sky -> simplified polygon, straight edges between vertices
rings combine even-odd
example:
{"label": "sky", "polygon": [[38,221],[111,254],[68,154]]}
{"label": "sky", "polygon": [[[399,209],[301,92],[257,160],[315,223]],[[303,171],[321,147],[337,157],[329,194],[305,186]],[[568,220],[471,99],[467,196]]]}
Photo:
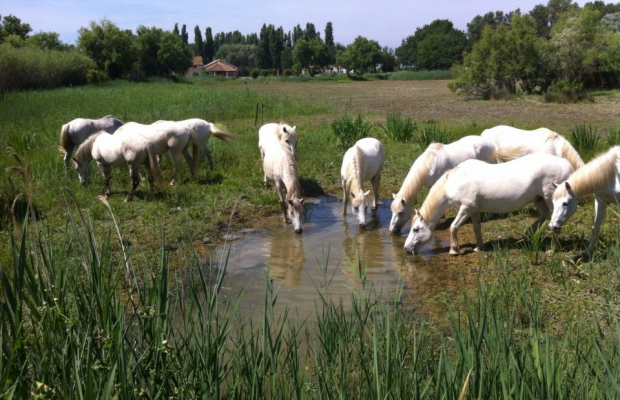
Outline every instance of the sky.
{"label": "sky", "polygon": [[187,25],[190,43],[194,38],[194,27],[198,25],[204,38],[206,28],[211,26],[213,33],[239,30],[242,34],[259,33],[263,23],[282,26],[286,33],[299,23],[303,29],[308,21],[313,23],[323,38],[326,23],[332,21],[335,41],[348,46],[359,35],[379,42],[381,46],[398,47],[403,39],[414,33],[416,29],[438,19],[450,19],[457,29],[466,30],[466,26],[475,16],[498,10],[508,12],[519,8],[522,13],[528,13],[536,4],[546,4],[546,0],[504,0],[500,2],[491,0],[470,1],[466,0],[345,0],[338,1],[287,0],[187,0],[183,1],[165,0],[106,0],[102,1],[82,0],[0,0],[0,13],[6,15],[12,14],[31,25],[34,33],[41,31],[59,33],[63,42],[73,44],[77,41],[79,28],[88,26],[90,22],[106,18],[122,29],[131,29],[134,33],[139,25],[172,30],[175,23]]}

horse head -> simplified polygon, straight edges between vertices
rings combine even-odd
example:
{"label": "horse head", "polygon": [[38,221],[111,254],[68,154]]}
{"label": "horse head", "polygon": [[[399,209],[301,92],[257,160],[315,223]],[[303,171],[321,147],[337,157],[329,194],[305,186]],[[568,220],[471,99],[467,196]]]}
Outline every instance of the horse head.
{"label": "horse head", "polygon": [[553,211],[550,222],[548,226],[551,231],[558,232],[563,224],[576,212],[577,208],[578,199],[568,182],[565,182],[557,186],[553,194]]}
{"label": "horse head", "polygon": [[428,222],[424,219],[419,211],[415,209],[415,214],[412,220],[412,225],[411,230],[405,242],[404,248],[407,253],[417,254],[422,247],[432,240],[433,236],[433,232],[430,228]]}
{"label": "horse head", "polygon": [[398,194],[393,194],[393,201],[390,207],[392,212],[392,216],[389,228],[390,232],[395,233],[399,233],[405,224],[411,217],[411,207],[407,205],[407,203],[403,197]]}
{"label": "horse head", "polygon": [[293,198],[287,200],[286,204],[287,208],[287,214],[290,221],[292,222],[295,233],[300,234],[304,231],[301,225],[301,216],[303,213],[303,206],[304,200],[296,197],[291,197]]}
{"label": "horse head", "polygon": [[75,169],[78,173],[79,180],[82,185],[88,185],[90,182],[90,163],[88,162],[83,162],[79,161],[76,157],[73,157],[74,167]]}
{"label": "horse head", "polygon": [[295,155],[295,148],[297,137],[296,126],[291,127],[287,125],[283,125],[281,131],[280,137],[280,141],[286,143],[290,150],[293,155]]}
{"label": "horse head", "polygon": [[366,199],[370,192],[371,191],[365,191],[367,192],[360,191],[356,194],[352,190],[350,194],[351,200],[351,208],[353,213],[356,217],[361,228],[365,228],[367,224],[366,219],[366,212],[367,204]]}

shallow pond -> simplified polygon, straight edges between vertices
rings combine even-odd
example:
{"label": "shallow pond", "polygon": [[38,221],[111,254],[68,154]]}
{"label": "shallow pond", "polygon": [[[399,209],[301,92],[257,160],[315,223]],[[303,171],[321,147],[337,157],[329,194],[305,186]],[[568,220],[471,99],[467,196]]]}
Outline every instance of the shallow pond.
{"label": "shallow pond", "polygon": [[405,297],[411,298],[424,292],[434,294],[459,284],[459,274],[455,269],[436,265],[446,258],[448,245],[447,232],[437,233],[435,242],[428,245],[416,256],[405,253],[403,247],[408,231],[404,230],[400,235],[391,234],[388,229],[391,216],[390,206],[391,200],[382,202],[366,229],[360,229],[349,209],[345,220],[342,214],[342,203],[335,197],[326,196],[307,200],[303,234],[296,235],[290,225],[280,224],[272,228],[255,230],[251,229],[236,234],[236,240],[229,241],[226,248],[230,247],[225,287],[236,292],[248,284],[241,312],[246,315],[259,311],[264,303],[267,270],[274,288],[278,288],[278,306],[290,306],[302,316],[310,315],[315,309],[315,303],[319,298],[319,292],[327,293],[335,299],[342,298],[347,305],[351,288],[360,289],[361,283],[357,273],[357,254],[361,264],[366,266],[367,287],[372,284],[386,302],[393,300],[396,285],[402,282]]}

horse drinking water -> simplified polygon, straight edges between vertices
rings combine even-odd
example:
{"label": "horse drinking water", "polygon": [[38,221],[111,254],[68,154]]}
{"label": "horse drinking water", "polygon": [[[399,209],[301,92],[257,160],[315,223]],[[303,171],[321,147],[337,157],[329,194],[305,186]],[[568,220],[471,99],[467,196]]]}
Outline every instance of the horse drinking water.
{"label": "horse drinking water", "polygon": [[64,159],[65,167],[68,168],[73,151],[83,143],[91,136],[102,131],[112,134],[120,127],[125,124],[111,115],[109,115],[96,120],[81,118],[75,119],[61,126],[59,151],[64,152]]}
{"label": "horse drinking water", "polygon": [[[288,145],[283,142],[278,142],[273,145],[265,148],[263,160],[263,168],[266,180],[273,183],[279,198],[283,214],[283,219],[285,223],[292,223],[295,233],[302,234],[301,219],[304,201],[301,197],[301,190],[298,176],[298,172],[295,158]],[[286,189],[286,195],[283,193]]]}
{"label": "horse drinking water", "polygon": [[502,164],[490,164],[477,160],[467,160],[444,174],[431,189],[420,210],[416,210],[411,223],[411,230],[406,240],[404,247],[407,252],[416,254],[421,248],[433,238],[433,231],[440,217],[451,205],[460,208],[450,228],[451,238],[450,255],[458,255],[459,248],[457,236],[458,229],[470,216],[476,237],[476,251],[482,250],[484,244],[481,233],[480,212],[505,213],[518,210],[530,203],[535,203],[539,213],[537,221],[532,225],[532,229],[537,229],[547,216],[552,208],[552,196],[557,182],[563,182],[572,172],[572,167],[567,160],[544,153],[536,153]]}
{"label": "horse drinking water", "polygon": [[393,194],[393,201],[391,205],[392,216],[389,229],[394,233],[398,233],[411,217],[411,211],[419,191],[424,187],[431,188],[447,170],[455,167],[465,160],[476,159],[491,163],[507,161],[519,157],[522,149],[497,150],[495,145],[490,141],[479,136],[465,136],[457,141],[446,145],[438,143],[433,143],[415,160],[398,193]]}
{"label": "horse drinking water", "polygon": [[618,176],[620,172],[620,146],[615,146],[577,170],[564,182],[557,186],[553,194],[553,211],[549,227],[552,231],[557,232],[560,228],[576,211],[579,199],[587,194],[594,194],[595,198],[594,224],[592,230],[592,235],[584,256],[589,257],[593,254],[596,244],[598,234],[608,205],[616,203],[620,200],[620,182]]}
{"label": "horse drinking water", "polygon": [[385,154],[384,147],[381,142],[373,138],[363,138],[356,142],[354,146],[348,149],[344,155],[341,170],[342,187],[344,192],[343,197],[343,215],[346,215],[346,209],[350,197],[352,212],[356,217],[360,226],[366,228],[366,198],[370,191],[363,192],[363,183],[367,181],[371,182],[374,196],[372,210],[376,212],[379,196],[379,190],[381,175],[385,159]]}
{"label": "horse drinking water", "polygon": [[[261,160],[264,160],[266,148],[277,147],[279,142],[285,143],[288,147],[293,156],[295,156],[295,146],[297,139],[296,125],[292,127],[282,122],[278,123],[269,123],[262,126],[259,130],[259,139],[258,146],[261,153]],[[265,175],[263,181],[267,183],[267,178]]]}

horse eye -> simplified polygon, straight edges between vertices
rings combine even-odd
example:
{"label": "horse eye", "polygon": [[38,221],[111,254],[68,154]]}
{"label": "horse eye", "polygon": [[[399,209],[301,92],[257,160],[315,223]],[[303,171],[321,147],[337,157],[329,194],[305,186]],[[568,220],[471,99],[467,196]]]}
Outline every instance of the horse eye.
{"label": "horse eye", "polygon": [[568,205],[568,202],[563,202],[562,206],[563,205],[565,207],[569,206]]}
{"label": "horse eye", "polygon": [[413,232],[416,232],[416,234],[419,230],[419,228],[413,228]]}

